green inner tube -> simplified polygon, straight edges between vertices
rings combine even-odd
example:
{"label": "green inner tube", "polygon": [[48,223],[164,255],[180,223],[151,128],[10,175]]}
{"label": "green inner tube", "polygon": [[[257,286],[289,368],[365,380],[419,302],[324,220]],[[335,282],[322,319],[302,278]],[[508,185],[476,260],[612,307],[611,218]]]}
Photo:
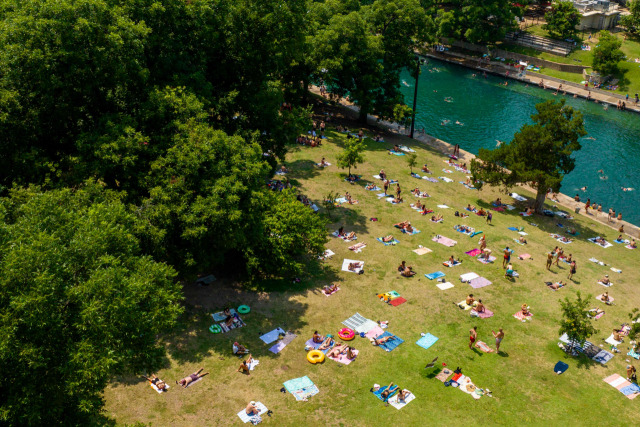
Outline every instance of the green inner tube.
{"label": "green inner tube", "polygon": [[246,314],[250,312],[250,307],[246,305],[240,305],[237,310],[238,313],[242,314]]}
{"label": "green inner tube", "polygon": [[222,329],[218,324],[214,324],[209,327],[210,332],[216,334],[221,332],[222,330]]}

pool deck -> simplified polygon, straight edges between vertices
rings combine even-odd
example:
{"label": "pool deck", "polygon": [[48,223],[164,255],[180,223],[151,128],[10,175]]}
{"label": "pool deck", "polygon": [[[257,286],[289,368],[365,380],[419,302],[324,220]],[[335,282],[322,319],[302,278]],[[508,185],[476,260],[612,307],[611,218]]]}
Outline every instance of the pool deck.
{"label": "pool deck", "polygon": [[582,85],[564,80],[529,71],[522,77],[518,76],[513,67],[506,66],[500,63],[482,61],[482,66],[478,58],[468,56],[458,53],[447,53],[431,51],[423,55],[476,70],[482,71],[503,77],[542,87],[543,82],[544,88],[555,92],[560,84],[563,92],[558,95],[564,94],[591,100],[598,103],[607,104],[617,108],[618,101],[622,101],[626,103],[626,110],[638,113],[640,113],[640,104],[635,105],[631,97],[627,102],[624,96],[615,94],[594,88],[586,89]]}
{"label": "pool deck", "polygon": [[[610,222],[607,221],[608,214],[605,211],[599,214],[591,209],[587,214],[584,209],[585,203],[581,202],[576,202],[572,197],[559,193],[556,202],[547,198],[547,203],[554,203],[563,207],[574,214],[579,214],[606,225],[613,229],[618,230],[622,224],[625,230],[624,234],[633,238],[640,238],[640,227],[623,220],[618,221],[617,219]],[[453,145],[445,141],[436,138],[425,133],[418,132],[414,132],[414,140],[421,142],[448,156],[453,152]],[[368,125],[371,126],[381,128],[387,132],[393,134],[400,136],[408,137],[408,133],[406,129],[402,129],[398,124],[382,120],[380,122],[377,117],[370,115],[368,117]],[[350,120],[357,121],[359,112],[359,108],[345,99],[341,99],[337,107],[341,109],[345,117],[349,117]],[[459,158],[465,162],[470,163],[476,156],[469,152],[460,149],[460,154]],[[535,194],[536,190],[529,186],[525,185],[518,186]],[[319,87],[311,86],[310,91],[315,94],[320,95]],[[387,141],[394,143],[397,141]],[[398,143],[405,142],[400,140]]]}

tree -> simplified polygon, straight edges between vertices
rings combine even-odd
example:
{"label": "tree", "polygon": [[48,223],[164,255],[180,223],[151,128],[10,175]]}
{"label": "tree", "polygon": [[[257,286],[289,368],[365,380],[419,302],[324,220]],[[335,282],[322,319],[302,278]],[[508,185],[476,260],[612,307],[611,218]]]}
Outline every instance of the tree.
{"label": "tree", "polygon": [[357,164],[363,163],[364,159],[363,152],[365,147],[364,142],[354,138],[346,139],[343,150],[337,157],[337,164],[341,169],[348,168],[349,177],[351,174],[351,167],[357,168]]}
{"label": "tree", "polygon": [[614,74],[618,69],[618,63],[626,57],[620,49],[622,43],[618,38],[607,31],[601,31],[598,35],[598,44],[593,49],[593,61],[592,65],[593,69],[604,75]]}
{"label": "tree", "polygon": [[548,11],[545,15],[546,24],[541,27],[548,31],[551,36],[561,39],[566,39],[575,35],[577,26],[580,22],[580,14],[571,1],[559,1],[553,5],[551,10]]}
{"label": "tree", "polygon": [[579,290],[576,295],[576,301],[571,301],[567,296],[561,303],[561,310],[563,318],[560,322],[559,335],[567,334],[570,344],[569,352],[571,353],[575,344],[583,345],[585,341],[599,331],[592,326],[588,311],[589,301],[592,295],[588,295],[586,299],[582,299]]}
{"label": "tree", "polygon": [[97,184],[90,184],[77,191],[66,189],[43,192],[36,188],[12,190],[10,197],[0,200],[0,366],[3,378],[0,388],[0,423],[8,425],[93,425],[103,405],[103,389],[114,375],[150,372],[160,367],[165,353],[164,347],[157,342],[158,334],[172,327],[181,311],[180,287],[175,280],[175,270],[142,254],[135,234],[137,218],[122,204],[116,194],[103,191]]}
{"label": "tree", "polygon": [[465,39],[472,43],[491,43],[502,40],[507,32],[516,29],[515,12],[521,10],[508,0],[455,0],[451,2],[452,6],[449,11],[439,10],[437,23],[440,36]]}
{"label": "tree", "polygon": [[493,186],[501,185],[509,188],[518,184],[528,183],[537,190],[534,208],[537,212],[542,208],[548,189],[558,192],[564,176],[574,170],[575,162],[571,155],[582,147],[577,139],[586,134],[581,113],[566,105],[564,99],[559,102],[547,101],[536,105],[537,113],[531,116],[535,124],[524,124],[512,141],[492,150],[480,148],[477,160],[472,160],[471,167],[474,181],[479,181],[477,186],[482,187],[483,183]]}
{"label": "tree", "polygon": [[626,3],[629,10],[629,14],[621,16],[620,21],[621,25],[627,28],[630,33],[637,33],[640,29],[640,0],[633,0]]}
{"label": "tree", "polygon": [[413,173],[412,170],[412,168],[417,166],[417,154],[415,153],[408,153],[406,157],[406,159],[407,163],[410,168],[411,173]]}

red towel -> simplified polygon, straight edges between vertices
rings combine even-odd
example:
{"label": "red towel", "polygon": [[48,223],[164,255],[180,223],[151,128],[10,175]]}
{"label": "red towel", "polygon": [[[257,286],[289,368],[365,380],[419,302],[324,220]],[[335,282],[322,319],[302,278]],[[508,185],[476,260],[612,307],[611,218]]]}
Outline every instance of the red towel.
{"label": "red towel", "polygon": [[402,297],[398,297],[390,301],[389,304],[393,306],[397,306],[406,302],[407,300]]}

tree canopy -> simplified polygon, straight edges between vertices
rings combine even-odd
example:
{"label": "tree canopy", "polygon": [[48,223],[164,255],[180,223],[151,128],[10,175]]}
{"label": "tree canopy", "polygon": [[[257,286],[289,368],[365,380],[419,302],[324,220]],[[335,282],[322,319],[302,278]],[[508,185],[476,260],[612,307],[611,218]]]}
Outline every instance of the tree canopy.
{"label": "tree canopy", "polygon": [[346,139],[343,150],[337,155],[337,163],[340,168],[348,168],[349,177],[351,174],[351,168],[355,167],[359,164],[364,162],[363,152],[365,147],[363,141],[355,138]]}
{"label": "tree canopy", "polygon": [[598,44],[593,49],[593,61],[592,65],[593,69],[604,75],[613,74],[618,70],[618,63],[624,59],[626,55],[619,49],[622,45],[622,41],[608,31],[601,31],[598,35]]}
{"label": "tree canopy", "polygon": [[521,9],[515,6],[508,0],[453,0],[451,3],[452,7],[446,11],[442,9],[438,11],[438,32],[440,36],[464,39],[472,43],[491,43],[502,40],[507,32],[517,28],[515,18]]}
{"label": "tree canopy", "polygon": [[545,196],[549,189],[558,191],[564,176],[573,170],[576,162],[571,155],[582,147],[578,139],[586,134],[581,113],[566,105],[564,99],[559,102],[547,101],[536,105],[536,113],[531,116],[534,124],[525,124],[514,136],[514,140],[493,150],[479,149],[478,160],[472,160],[471,169],[474,180],[480,180],[480,187],[484,184],[509,188],[518,184],[530,184],[537,192],[534,209],[539,210],[544,202]]}
{"label": "tree canopy", "polygon": [[552,9],[546,12],[545,16],[546,24],[543,25],[543,29],[547,30],[552,37],[563,39],[571,37],[576,34],[577,27],[580,23],[580,14],[571,1],[560,1],[553,4]]}
{"label": "tree canopy", "polygon": [[640,29],[640,0],[631,0],[626,3],[629,11],[629,14],[620,17],[620,24],[626,27],[627,31],[633,33],[637,33]]}
{"label": "tree canopy", "polygon": [[589,338],[599,331],[594,328],[588,311],[590,295],[585,299],[582,298],[579,290],[576,294],[576,301],[571,301],[567,296],[561,303],[561,308],[562,318],[560,322],[559,335],[567,334],[570,342],[570,351],[575,343],[582,345]]}

